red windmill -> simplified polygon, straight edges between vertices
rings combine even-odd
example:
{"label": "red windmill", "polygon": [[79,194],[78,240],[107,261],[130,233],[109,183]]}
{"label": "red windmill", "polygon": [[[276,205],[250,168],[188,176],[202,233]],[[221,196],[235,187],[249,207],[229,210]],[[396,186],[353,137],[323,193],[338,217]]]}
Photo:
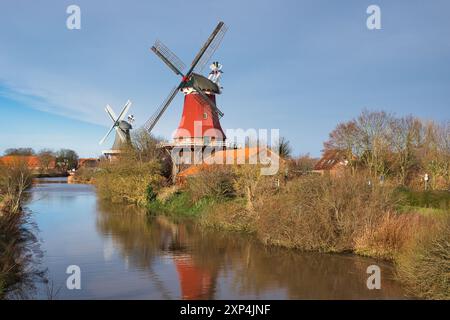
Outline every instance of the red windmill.
{"label": "red windmill", "polygon": [[222,22],[219,23],[196,56],[187,72],[183,73],[184,65],[182,61],[163,44],[157,40],[151,50],[174,72],[181,77],[181,81],[178,86],[174,87],[168,96],[144,126],[147,131],[151,132],[178,92],[181,91],[185,94],[183,111],[180,123],[174,137],[174,142],[171,147],[182,146],[192,146],[193,148],[224,145],[225,135],[221,127],[219,119],[224,115],[216,105],[216,95],[221,94],[221,89],[219,81],[221,73],[221,66],[218,62],[214,62],[210,67],[212,70],[208,77],[201,75],[203,69],[219,46],[227,29],[226,25]]}

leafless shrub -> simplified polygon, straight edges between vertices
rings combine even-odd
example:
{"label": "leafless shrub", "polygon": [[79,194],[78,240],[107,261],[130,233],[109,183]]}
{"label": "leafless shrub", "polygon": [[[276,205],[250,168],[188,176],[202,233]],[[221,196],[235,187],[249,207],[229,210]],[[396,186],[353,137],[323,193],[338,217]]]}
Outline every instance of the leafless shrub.
{"label": "leafless shrub", "polygon": [[6,165],[0,164],[0,196],[3,198],[2,211],[10,213],[16,213],[20,211],[21,207],[21,200],[25,191],[31,184],[31,173],[27,166],[27,164],[18,160],[19,161]]}
{"label": "leafless shrub", "polygon": [[354,246],[356,253],[369,256],[392,260],[396,258],[399,253],[409,244],[416,232],[426,224],[426,218],[418,214],[410,213],[405,213],[387,212],[380,218],[378,223],[364,228],[362,232],[355,240]]}
{"label": "leafless shrub", "polygon": [[217,198],[222,199],[234,197],[236,192],[233,184],[235,176],[232,169],[230,166],[222,165],[217,165],[215,166],[207,166],[194,176],[189,177],[186,186],[188,191],[192,197],[194,202],[206,197],[209,198]]}
{"label": "leafless shrub", "polygon": [[397,266],[397,273],[400,280],[405,283],[408,290],[414,294],[424,298],[435,299],[450,299],[450,219],[448,216],[436,223],[433,228],[428,228],[416,233],[415,240],[399,257],[396,262]]}
{"label": "leafless shrub", "polygon": [[334,178],[313,176],[300,178],[289,182],[285,191],[266,200],[262,199],[256,209],[259,213],[259,218],[257,222],[257,232],[264,242],[299,248],[307,250],[334,251],[352,251],[354,247],[354,239],[367,227],[377,224],[384,213],[392,209],[394,204],[389,189],[375,186],[369,186],[365,177],[347,176]]}

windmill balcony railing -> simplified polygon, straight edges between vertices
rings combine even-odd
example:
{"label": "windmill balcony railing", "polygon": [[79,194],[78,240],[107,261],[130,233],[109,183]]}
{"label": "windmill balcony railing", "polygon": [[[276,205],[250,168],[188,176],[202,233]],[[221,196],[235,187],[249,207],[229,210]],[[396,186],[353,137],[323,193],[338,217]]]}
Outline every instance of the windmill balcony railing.
{"label": "windmill balcony railing", "polygon": [[214,147],[225,148],[229,149],[230,148],[235,149],[239,147],[234,143],[232,143],[225,141],[220,140],[214,141],[209,141],[189,140],[182,140],[184,141],[162,142],[158,145],[163,148],[168,147]]}

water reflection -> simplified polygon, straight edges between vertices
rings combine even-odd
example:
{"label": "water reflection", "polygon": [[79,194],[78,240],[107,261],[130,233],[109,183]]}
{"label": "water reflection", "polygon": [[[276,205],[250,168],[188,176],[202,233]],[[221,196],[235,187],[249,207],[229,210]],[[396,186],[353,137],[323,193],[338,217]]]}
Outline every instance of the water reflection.
{"label": "water reflection", "polygon": [[[146,271],[163,298],[202,299],[254,298],[293,299],[354,299],[377,298],[403,298],[403,292],[396,282],[391,279],[392,273],[390,266],[368,259],[351,256],[302,253],[296,251],[265,247],[248,237],[202,229],[191,223],[175,223],[164,217],[148,217],[144,212],[132,207],[126,207],[99,201],[96,225],[99,232],[105,237],[111,237],[114,246],[130,267]],[[376,262],[382,269],[382,290],[368,290],[366,286],[367,275],[366,268]],[[155,265],[162,257],[176,269],[179,293],[174,292],[173,278],[169,275],[156,272]]]}
{"label": "water reflection", "polygon": [[[54,298],[67,299],[271,299],[350,299],[373,298],[403,298],[403,293],[399,285],[390,279],[392,272],[390,266],[359,257],[308,253],[265,247],[251,237],[202,229],[192,223],[176,223],[164,217],[150,217],[137,207],[114,204],[98,200],[93,186],[48,182],[35,184],[31,192],[32,196],[28,206],[38,227],[44,253],[41,266],[48,269],[47,277],[58,293]],[[382,289],[369,291],[366,287],[366,267],[375,263],[382,267]],[[82,290],[68,290],[65,285],[67,277],[66,270],[69,265],[78,265],[82,272]],[[37,298],[48,299],[48,287],[35,282],[38,289]]]}

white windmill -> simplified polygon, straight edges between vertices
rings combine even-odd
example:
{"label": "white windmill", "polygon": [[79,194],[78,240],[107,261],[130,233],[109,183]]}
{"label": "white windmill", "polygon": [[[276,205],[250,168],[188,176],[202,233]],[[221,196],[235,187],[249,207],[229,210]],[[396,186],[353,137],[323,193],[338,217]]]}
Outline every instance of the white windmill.
{"label": "white windmill", "polygon": [[129,115],[126,122],[125,118],[132,104],[129,99],[118,116],[117,117],[113,109],[108,105],[106,106],[105,111],[109,116],[113,123],[110,129],[107,133],[99,143],[99,144],[103,144],[113,130],[116,130],[115,140],[111,150],[102,151],[106,157],[110,158],[120,153],[127,145],[131,144],[130,130],[132,129],[132,124],[134,121],[134,115]]}

